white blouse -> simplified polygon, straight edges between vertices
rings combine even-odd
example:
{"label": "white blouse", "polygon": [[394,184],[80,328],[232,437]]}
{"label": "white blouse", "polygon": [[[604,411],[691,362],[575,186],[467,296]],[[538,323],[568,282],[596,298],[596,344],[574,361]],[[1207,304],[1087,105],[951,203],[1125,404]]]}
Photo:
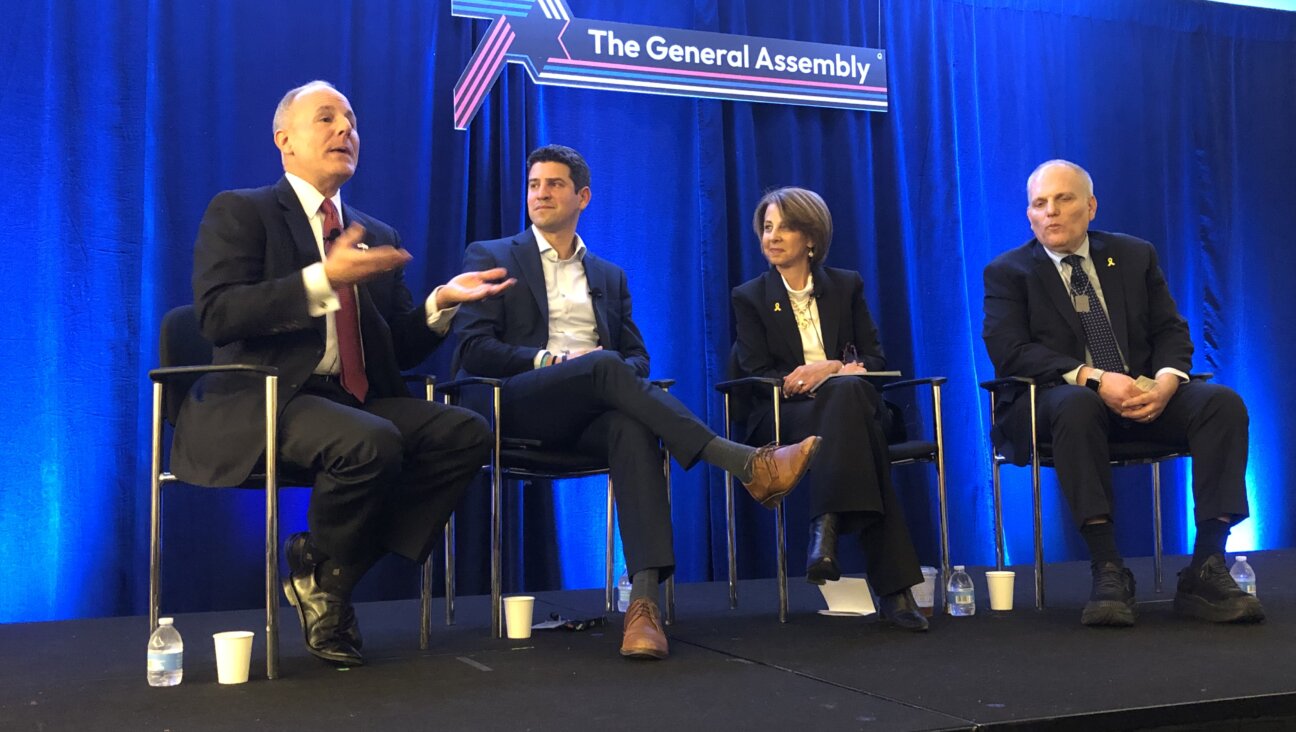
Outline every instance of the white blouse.
{"label": "white blouse", "polygon": [[808,275],[805,287],[799,290],[792,288],[785,279],[782,279],[789,296],[801,339],[805,364],[827,360],[822,334],[817,301],[812,295],[814,287],[812,275]]}

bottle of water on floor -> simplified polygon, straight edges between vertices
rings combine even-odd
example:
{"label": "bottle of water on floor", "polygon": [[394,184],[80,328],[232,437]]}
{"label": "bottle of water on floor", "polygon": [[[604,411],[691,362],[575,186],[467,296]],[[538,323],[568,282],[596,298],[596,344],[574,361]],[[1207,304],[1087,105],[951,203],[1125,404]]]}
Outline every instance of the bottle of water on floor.
{"label": "bottle of water on floor", "polygon": [[1254,596],[1257,594],[1256,589],[1256,577],[1254,571],[1247,561],[1246,555],[1236,555],[1235,561],[1230,570],[1230,574],[1239,587],[1244,591]]}
{"label": "bottle of water on floor", "polygon": [[970,616],[975,614],[975,589],[970,576],[966,573],[964,565],[955,565],[946,589],[949,600],[949,613],[954,616]]}
{"label": "bottle of water on floor", "polygon": [[148,641],[147,670],[147,679],[150,686],[167,687],[180,684],[183,676],[183,642],[179,632],[175,629],[172,618],[159,618],[158,628],[153,632]]}
{"label": "bottle of water on floor", "polygon": [[616,587],[617,595],[617,600],[616,604],[618,612],[625,613],[630,603],[630,597],[632,589],[632,585],[627,575],[623,573]]}

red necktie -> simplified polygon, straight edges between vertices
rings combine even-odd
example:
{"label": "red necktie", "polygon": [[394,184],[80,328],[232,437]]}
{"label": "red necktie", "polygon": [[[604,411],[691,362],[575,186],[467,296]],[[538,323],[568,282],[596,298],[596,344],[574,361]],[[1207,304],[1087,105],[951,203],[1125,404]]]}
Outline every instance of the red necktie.
{"label": "red necktie", "polygon": [[[341,370],[340,376],[342,387],[360,402],[364,402],[369,386],[365,370],[355,291],[354,286],[345,286],[337,290],[340,308],[335,314],[335,326]],[[319,208],[323,215],[323,236],[326,256],[342,229],[338,212],[331,200],[325,199]]]}

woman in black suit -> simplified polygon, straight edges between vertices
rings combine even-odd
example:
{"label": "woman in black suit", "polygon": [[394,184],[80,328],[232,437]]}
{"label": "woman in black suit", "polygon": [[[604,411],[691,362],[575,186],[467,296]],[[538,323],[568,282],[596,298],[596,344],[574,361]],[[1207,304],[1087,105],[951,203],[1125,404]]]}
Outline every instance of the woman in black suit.
{"label": "woman in black suit", "polygon": [[[924,579],[891,481],[885,434],[880,416],[885,408],[876,389],[863,378],[829,378],[884,369],[885,358],[864,298],[862,278],[857,272],[823,266],[832,238],[831,216],[822,198],[812,191],[788,187],[767,193],[756,207],[753,224],[771,269],[731,291],[737,326],[736,355],[739,369],[746,375],[782,378],[781,439],[786,445],[814,433],[824,438],[814,466],[805,479],[811,495],[810,543],[807,561],[807,580],[815,585],[841,578],[836,552],[838,535],[860,532],[870,582],[880,597],[880,613],[899,627],[920,632],[928,627],[909,590]],[[747,442],[760,445],[773,439],[773,406],[768,398],[755,401],[747,422]]]}

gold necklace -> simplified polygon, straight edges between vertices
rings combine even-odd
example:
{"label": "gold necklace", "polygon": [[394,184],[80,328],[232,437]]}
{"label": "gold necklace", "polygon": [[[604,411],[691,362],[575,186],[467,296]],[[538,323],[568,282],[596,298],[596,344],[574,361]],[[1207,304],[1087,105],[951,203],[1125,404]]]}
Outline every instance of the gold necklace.
{"label": "gold necklace", "polygon": [[789,297],[792,307],[798,330],[803,331],[811,330],[813,326],[813,321],[810,298],[800,301],[794,297]]}

